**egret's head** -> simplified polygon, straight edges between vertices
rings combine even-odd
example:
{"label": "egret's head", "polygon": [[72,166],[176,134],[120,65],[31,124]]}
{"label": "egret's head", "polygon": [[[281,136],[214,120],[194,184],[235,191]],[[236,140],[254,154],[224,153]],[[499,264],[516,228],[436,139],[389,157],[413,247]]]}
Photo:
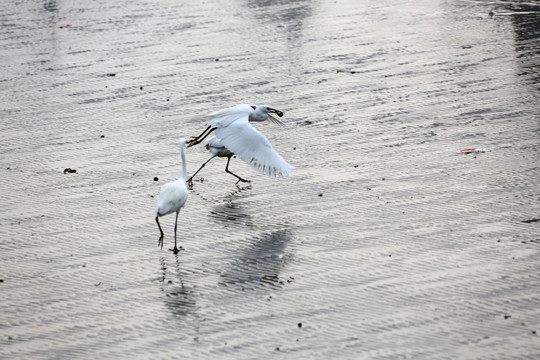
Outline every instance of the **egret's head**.
{"label": "egret's head", "polygon": [[256,114],[258,115],[257,118],[262,120],[263,121],[267,119],[272,122],[279,125],[284,125],[283,122],[272,116],[271,114],[276,114],[280,117],[284,116],[283,115],[283,112],[265,105],[258,105],[256,106],[252,106],[254,109]]}
{"label": "egret's head", "polygon": [[283,116],[283,112],[276,109],[270,107],[266,105],[260,105],[256,106],[252,105],[251,107],[258,112],[265,113],[267,114],[274,113],[281,117]]}
{"label": "egret's head", "polygon": [[182,148],[183,147],[184,147],[186,143],[186,139],[182,138],[179,140],[179,143]]}

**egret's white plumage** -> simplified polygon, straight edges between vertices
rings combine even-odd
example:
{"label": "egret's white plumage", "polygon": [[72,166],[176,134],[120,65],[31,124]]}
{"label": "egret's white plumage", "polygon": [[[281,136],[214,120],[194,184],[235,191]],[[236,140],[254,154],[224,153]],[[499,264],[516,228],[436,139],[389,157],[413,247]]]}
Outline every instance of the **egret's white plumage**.
{"label": "egret's white plumage", "polygon": [[[250,121],[264,121],[272,118],[274,122],[283,124],[280,121],[270,116],[269,113],[275,113],[280,117],[284,114],[280,111],[264,105],[255,105],[242,104],[217,111],[209,115],[206,123],[210,126],[200,136],[190,141],[190,146],[195,145],[207,136],[210,132],[215,131],[216,136],[227,149],[249,164],[253,168],[262,174],[275,178],[289,175],[292,171],[295,168],[289,164],[275,151],[266,137],[249,124]],[[209,130],[208,134],[203,137],[202,136]]]}
{"label": "egret's white plumage", "polygon": [[225,147],[221,141],[221,140],[216,137],[214,137],[207,141],[206,148],[214,155],[220,157],[228,157],[234,155],[230,150]]}
{"label": "egret's white plumage", "polygon": [[187,181],[191,189],[193,185],[192,180],[197,173],[209,162],[216,157],[227,157],[227,163],[225,171],[236,177],[238,180],[236,184],[241,181],[244,182],[251,182],[248,180],[244,179],[237,175],[231,172],[228,168],[230,160],[234,153],[227,149],[223,144],[216,136],[207,141],[206,148],[208,150],[212,153],[212,156],[204,163],[201,166]]}
{"label": "egret's white plumage", "polygon": [[155,211],[156,215],[156,219],[161,235],[157,243],[163,248],[163,241],[164,235],[159,222],[159,217],[173,213],[176,213],[175,228],[175,245],[173,249],[171,249],[174,253],[178,253],[179,250],[177,246],[177,227],[178,215],[180,211],[185,205],[188,195],[188,191],[186,187],[186,178],[187,174],[184,147],[187,141],[183,138],[179,140],[182,164],[182,172],[181,177],[177,180],[164,184],[161,188],[157,201]]}

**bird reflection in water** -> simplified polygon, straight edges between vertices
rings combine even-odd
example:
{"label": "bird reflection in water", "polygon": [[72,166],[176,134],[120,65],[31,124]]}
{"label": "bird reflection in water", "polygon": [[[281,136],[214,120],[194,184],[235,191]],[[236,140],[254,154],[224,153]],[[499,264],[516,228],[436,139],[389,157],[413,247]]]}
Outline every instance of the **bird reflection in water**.
{"label": "bird reflection in water", "polygon": [[160,280],[161,284],[161,290],[165,294],[164,298],[165,304],[174,315],[184,316],[186,315],[195,308],[196,303],[194,290],[184,286],[183,277],[181,273],[181,269],[178,256],[175,256],[175,262],[172,266],[168,266],[164,257],[160,258],[162,275]]}
{"label": "bird reflection in water", "polygon": [[282,270],[295,255],[291,252],[287,252],[286,249],[288,244],[293,238],[291,230],[288,228],[287,228],[255,236],[250,240],[251,244],[247,249],[243,251],[242,255],[232,263],[222,272],[221,277],[220,285],[229,286],[240,285],[243,291],[247,288],[258,288],[266,286],[280,287],[293,280],[292,278],[283,279],[280,275]]}
{"label": "bird reflection in water", "polygon": [[218,205],[215,205],[209,213],[209,216],[219,222],[223,223],[225,228],[234,227],[252,227],[254,226],[251,215],[247,213],[241,204],[241,199],[245,197],[249,196],[249,192],[245,192],[246,189],[237,189],[225,197],[224,197]]}

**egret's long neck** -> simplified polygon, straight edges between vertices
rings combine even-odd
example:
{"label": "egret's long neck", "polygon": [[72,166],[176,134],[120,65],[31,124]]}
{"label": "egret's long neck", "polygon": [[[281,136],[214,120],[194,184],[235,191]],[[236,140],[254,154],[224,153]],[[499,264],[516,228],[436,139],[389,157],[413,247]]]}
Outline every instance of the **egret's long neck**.
{"label": "egret's long neck", "polygon": [[180,179],[182,179],[185,183],[187,176],[187,170],[185,153],[184,148],[184,144],[181,144],[181,150],[180,148],[181,153],[182,169],[182,173]]}

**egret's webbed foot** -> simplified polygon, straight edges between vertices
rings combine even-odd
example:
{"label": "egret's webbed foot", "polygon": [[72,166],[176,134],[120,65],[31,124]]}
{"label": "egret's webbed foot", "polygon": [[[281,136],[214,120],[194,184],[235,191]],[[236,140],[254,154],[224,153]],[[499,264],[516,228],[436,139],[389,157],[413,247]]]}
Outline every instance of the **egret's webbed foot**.
{"label": "egret's webbed foot", "polygon": [[188,143],[187,141],[187,146],[186,146],[187,148],[191,147],[200,143],[199,139],[197,138],[199,137],[192,137]]}

